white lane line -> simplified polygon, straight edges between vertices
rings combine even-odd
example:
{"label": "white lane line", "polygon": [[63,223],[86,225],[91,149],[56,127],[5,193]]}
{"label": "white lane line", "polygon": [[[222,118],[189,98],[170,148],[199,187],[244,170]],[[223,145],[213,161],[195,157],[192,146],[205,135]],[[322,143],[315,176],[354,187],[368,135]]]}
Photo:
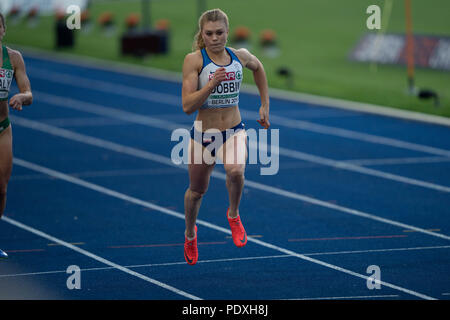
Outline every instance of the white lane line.
{"label": "white lane line", "polygon": [[174,122],[155,117],[130,112],[97,104],[66,97],[58,96],[34,90],[33,93],[39,101],[56,106],[84,112],[98,115],[102,117],[106,117],[118,119],[124,121],[171,131],[180,128],[193,126],[192,124],[188,125],[179,124]]}
{"label": "white lane line", "polygon": [[440,249],[449,249],[450,247],[450,246],[431,246],[429,247],[419,247],[401,248],[379,249],[358,250],[350,251],[345,251],[327,252],[309,253],[303,254],[307,256],[322,255],[334,255],[351,254],[372,253],[388,252],[407,251],[421,250]]}
{"label": "white lane line", "polygon": [[97,261],[104,264],[128,274],[158,286],[179,295],[189,299],[198,300],[202,299],[196,296],[195,296],[164,283],[143,275],[120,265],[103,258],[88,251],[80,248],[50,235],[41,231],[26,225],[8,217],[4,216],[2,220],[13,225],[17,227],[61,245]]}
{"label": "white lane line", "polygon": [[382,298],[400,297],[397,295],[373,295],[371,296],[352,296],[332,297],[316,297],[304,298],[300,298],[282,299],[285,300],[342,300],[353,299]]}
{"label": "white lane line", "polygon": [[350,163],[355,165],[364,166],[375,166],[405,164],[414,164],[431,163],[435,163],[450,162],[450,158],[446,157],[440,157],[437,156],[433,157],[418,157],[396,158],[391,158],[369,159],[361,159],[343,160],[343,162]]}
{"label": "white lane line", "polygon": [[[166,104],[179,107],[181,112],[181,97],[171,94],[162,93],[157,91],[153,91],[149,89],[142,89],[121,84],[104,81],[100,80],[96,80],[64,73],[56,72],[34,67],[27,67],[27,70],[31,77],[39,79],[80,88],[100,91],[106,93],[118,94],[135,99],[138,98],[150,102]],[[42,75],[41,72],[45,72],[47,76]],[[74,81],[78,83],[73,83]]]}
{"label": "white lane line", "polygon": [[[134,98],[139,98],[150,102],[161,103],[173,106],[178,107],[181,113],[181,97],[170,94],[165,94],[148,90],[138,89],[130,86],[120,85],[121,90],[118,90],[117,85],[106,81],[87,79],[63,73],[55,72],[51,72],[47,70],[38,68],[32,68],[32,76],[47,81],[63,83],[69,86],[101,91],[101,92],[119,94]],[[270,116],[272,124],[282,125],[289,128],[298,129],[324,134],[336,136],[343,138],[390,146],[400,148],[443,156],[450,157],[450,150],[447,150],[385,137],[334,127],[316,124],[308,121],[297,120],[271,114]],[[258,112],[240,108],[240,110],[243,116],[254,120],[259,118]]]}
{"label": "white lane line", "polygon": [[[171,131],[177,128],[182,128],[187,126],[173,122],[143,115],[139,115],[134,113],[122,111],[117,109],[73,99],[51,95],[40,92],[35,92],[41,101],[60,107],[74,109],[76,110],[119,119],[125,121],[158,128]],[[279,147],[279,154],[285,156],[322,165],[373,176],[380,178],[408,184],[439,191],[444,192],[450,192],[450,187],[440,185],[411,178],[401,176],[373,169],[362,167],[348,162],[329,159],[281,147]],[[249,147],[258,150],[258,142],[250,141]],[[265,146],[261,146],[263,150]]]}
{"label": "white lane line", "polygon": [[[276,194],[286,197],[299,200],[324,207],[347,213],[353,215],[361,217],[396,226],[407,229],[412,230],[448,240],[450,240],[450,237],[446,235],[434,232],[429,231],[422,228],[419,228],[399,222],[363,212],[361,211],[345,207],[306,196],[292,192],[269,186],[259,183],[251,181],[246,180],[245,185],[248,186]],[[212,172],[213,175],[218,176],[218,173]]]}
{"label": "white lane line", "polygon": [[[293,258],[289,255],[273,255],[269,256],[261,256],[251,257],[220,259],[200,260],[196,263],[208,263],[227,262],[244,261],[265,259],[282,258],[288,257]],[[14,277],[31,276],[41,275],[62,273],[66,273],[66,270],[58,270],[54,271],[48,271],[27,273],[15,274],[7,274],[1,275],[0,273],[0,278]],[[145,264],[125,266],[125,267],[130,269],[137,268],[154,267],[167,266],[182,265],[186,265],[185,261],[180,262],[162,263],[149,264]],[[80,269],[81,272],[88,271],[98,271],[111,270],[115,268],[111,267],[98,267],[96,268],[90,268]]]}
{"label": "white lane line", "polygon": [[[106,149],[136,157],[164,164],[181,169],[187,170],[187,165],[177,165],[172,162],[171,159],[157,154],[108,141],[59,128],[23,118],[14,117],[12,119],[15,123],[29,128],[35,130],[43,132],[60,137]],[[285,197],[302,201],[352,215],[361,217],[392,225],[405,229],[413,230],[419,232],[448,240],[450,240],[450,236],[434,232],[381,217],[353,209],[330,203],[310,197],[263,184],[246,179],[245,186],[275,194]],[[226,174],[214,171],[211,176],[222,180],[226,180]]]}
{"label": "white lane line", "polygon": [[[421,187],[449,193],[450,191],[450,187],[440,185],[402,176],[381,171],[369,168],[362,167],[348,162],[338,161],[317,156],[293,150],[291,150],[279,147],[279,154],[285,156],[301,160],[332,167],[343,170],[355,172],[376,177]],[[254,141],[250,141],[249,146],[256,149],[258,148],[258,144]],[[260,146],[261,150],[266,151],[267,147],[265,146]]]}
{"label": "white lane line", "polygon": [[327,126],[299,120],[294,120],[274,115],[271,115],[271,120],[287,127],[305,130],[318,133],[331,135],[354,140],[358,140],[371,143],[394,147],[442,156],[450,157],[450,150],[443,149],[419,144],[404,141],[396,139],[369,134],[359,132],[335,127]]}
{"label": "white lane line", "polygon": [[[15,158],[13,164],[22,166],[31,170],[47,174],[64,181],[71,183],[126,201],[148,208],[150,208],[163,213],[180,219],[184,221],[184,214],[162,207],[140,199],[133,197],[124,194],[71,176],[21,159]],[[259,245],[268,248],[320,265],[324,267],[366,280],[370,280],[393,289],[427,300],[436,300],[435,298],[386,282],[376,279],[375,280],[365,275],[357,273],[347,269],[312,258],[278,246],[253,238],[247,237],[248,241]],[[55,238],[49,236],[39,231],[26,226],[9,218],[4,220],[37,234],[43,236],[51,241],[59,243],[79,252],[84,252],[90,255],[95,259],[111,266],[116,266],[123,269],[122,271],[135,275],[139,277],[143,276],[128,269],[91,254],[84,250]],[[216,230],[229,235],[232,234],[230,230],[208,222],[198,219],[197,224]],[[150,282],[155,282],[168,287],[172,291],[177,289],[158,282],[156,280],[145,277]],[[182,295],[188,295],[192,298],[198,298],[181,291]]]}
{"label": "white lane line", "polygon": [[[450,246],[434,246],[432,247],[422,247],[400,248],[383,249],[365,250],[348,251],[326,252],[306,253],[302,254],[306,256],[329,255],[357,254],[364,253],[382,252],[403,251],[419,250],[440,249],[448,249]],[[293,258],[293,256],[284,254],[282,255],[256,256],[251,257],[231,258],[200,260],[196,263],[206,263],[229,262],[246,261],[266,259]],[[16,274],[0,274],[0,278],[13,277],[30,276],[51,274],[60,273],[66,273],[66,270],[58,270],[56,271],[47,271]],[[128,265],[123,267],[131,269],[136,268],[181,265],[187,264],[184,260],[179,262],[158,263],[150,264]],[[115,269],[112,267],[98,267],[96,268],[89,268],[81,269],[81,271],[98,271]]]}
{"label": "white lane line", "polygon": [[[437,157],[428,157],[404,158],[407,160],[403,162],[401,157],[397,159],[393,158],[365,159],[340,160],[340,162],[353,164],[364,167],[379,166],[401,165],[418,164],[426,164],[441,163],[445,164],[450,163],[450,158],[435,156]],[[289,169],[312,168],[316,168],[324,165],[308,161],[304,161],[300,162],[296,161],[283,161],[283,166],[279,168],[280,171],[284,171]],[[254,168],[249,167],[250,171]],[[361,164],[358,163],[361,161]],[[411,159],[411,161],[408,160]]]}
{"label": "white lane line", "polygon": [[[165,176],[170,175],[185,174],[179,170],[175,168],[156,168],[154,169],[145,169],[115,170],[95,171],[73,172],[68,173],[69,175],[82,178],[101,177],[116,177],[125,176],[129,177],[132,176],[152,176],[163,175]],[[52,179],[52,178],[46,175],[40,174],[25,174],[21,175],[16,175],[12,176],[10,180],[19,181],[27,180]]]}
{"label": "white lane line", "polygon": [[[446,117],[429,114],[386,106],[381,106],[367,103],[340,99],[297,92],[281,90],[274,88],[270,88],[270,95],[273,97],[284,100],[311,104],[320,108],[336,108],[356,112],[357,114],[366,113],[382,116],[410,120],[438,125],[450,126],[450,119]],[[251,86],[243,85],[245,92],[256,94],[257,96],[258,92],[255,86]]]}
{"label": "white lane line", "polygon": [[[28,273],[10,274],[0,274],[0,279],[2,278],[21,277],[31,276],[44,275],[51,274],[66,273],[66,270],[59,270],[55,271],[50,271],[32,272]],[[95,268],[96,269],[102,269],[100,270],[107,269],[116,269],[112,267],[107,267],[105,268]],[[84,269],[80,271],[85,271],[89,269],[87,269]],[[92,268],[89,270],[93,270],[94,268]]]}
{"label": "white lane line", "polygon": [[50,125],[54,125],[60,127],[84,127],[93,126],[97,127],[102,126],[123,125],[127,125],[122,120],[116,119],[109,117],[94,117],[86,118],[88,117],[76,118],[73,117],[69,118],[64,118],[42,119],[39,120]]}

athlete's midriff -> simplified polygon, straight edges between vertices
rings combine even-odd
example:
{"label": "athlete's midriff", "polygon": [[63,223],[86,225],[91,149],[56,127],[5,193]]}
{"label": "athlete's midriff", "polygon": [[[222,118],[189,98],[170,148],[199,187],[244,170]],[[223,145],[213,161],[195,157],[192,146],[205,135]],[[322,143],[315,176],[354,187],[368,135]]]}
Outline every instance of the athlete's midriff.
{"label": "athlete's midriff", "polygon": [[8,105],[6,100],[4,101],[0,101],[0,121],[1,121],[8,117]]}
{"label": "athlete's midriff", "polygon": [[200,109],[197,116],[196,121],[202,121],[202,131],[205,131],[209,129],[217,129],[220,131],[224,131],[235,126],[241,122],[241,118],[238,105],[230,107],[213,109]]}

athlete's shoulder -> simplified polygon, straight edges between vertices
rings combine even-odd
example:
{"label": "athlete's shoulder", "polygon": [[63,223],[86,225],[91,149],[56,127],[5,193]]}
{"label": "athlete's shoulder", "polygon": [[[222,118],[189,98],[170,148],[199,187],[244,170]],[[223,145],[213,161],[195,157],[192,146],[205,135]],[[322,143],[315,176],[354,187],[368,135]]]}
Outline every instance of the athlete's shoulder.
{"label": "athlete's shoulder", "polygon": [[8,47],[6,47],[8,52],[9,57],[11,62],[14,67],[20,66],[24,64],[24,62],[22,54],[17,50],[12,49]]}
{"label": "athlete's shoulder", "polygon": [[186,54],[185,59],[185,63],[191,63],[202,62],[202,55],[200,50],[196,50],[196,51]]}
{"label": "athlete's shoulder", "polygon": [[250,52],[245,48],[241,48],[237,49],[232,47],[228,47],[233,53],[238,54],[245,54]]}
{"label": "athlete's shoulder", "polygon": [[202,55],[200,51],[201,50],[196,50],[196,51],[186,54],[184,61],[184,66],[187,67],[192,68],[199,69],[202,67],[203,61]]}
{"label": "athlete's shoulder", "polygon": [[196,51],[186,54],[183,65],[183,73],[189,74],[193,72],[197,71],[197,73],[202,69],[203,63],[202,55],[200,51],[201,50],[196,50]]}
{"label": "athlete's shoulder", "polygon": [[21,58],[22,56],[22,54],[17,50],[12,49],[6,46],[8,53],[8,54],[10,57],[11,58],[17,58],[17,57]]}
{"label": "athlete's shoulder", "polygon": [[237,49],[229,47],[229,48],[237,57],[241,62],[242,66],[246,66],[249,60],[251,59],[252,55],[246,48],[241,48]]}

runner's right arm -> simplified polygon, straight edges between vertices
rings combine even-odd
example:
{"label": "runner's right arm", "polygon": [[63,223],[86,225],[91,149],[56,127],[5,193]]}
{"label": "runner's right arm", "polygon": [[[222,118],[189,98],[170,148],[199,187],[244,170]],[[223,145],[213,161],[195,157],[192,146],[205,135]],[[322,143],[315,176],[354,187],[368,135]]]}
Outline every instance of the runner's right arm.
{"label": "runner's right arm", "polygon": [[200,68],[201,70],[202,59],[198,52],[194,52],[187,55],[185,58],[183,66],[182,100],[183,111],[188,114],[191,114],[200,108],[208,98],[210,94],[216,86],[226,79],[226,75],[225,68],[218,68],[213,77],[206,86],[198,90],[198,75]]}

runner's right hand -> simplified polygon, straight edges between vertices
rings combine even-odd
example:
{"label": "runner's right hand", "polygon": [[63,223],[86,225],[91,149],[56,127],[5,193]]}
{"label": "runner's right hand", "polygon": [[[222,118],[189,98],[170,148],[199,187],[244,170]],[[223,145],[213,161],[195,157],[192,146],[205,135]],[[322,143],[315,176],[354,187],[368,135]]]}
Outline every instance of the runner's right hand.
{"label": "runner's right hand", "polygon": [[212,79],[211,79],[213,86],[214,87],[215,87],[221,83],[222,81],[226,80],[226,69],[223,67],[221,67],[216,70]]}

